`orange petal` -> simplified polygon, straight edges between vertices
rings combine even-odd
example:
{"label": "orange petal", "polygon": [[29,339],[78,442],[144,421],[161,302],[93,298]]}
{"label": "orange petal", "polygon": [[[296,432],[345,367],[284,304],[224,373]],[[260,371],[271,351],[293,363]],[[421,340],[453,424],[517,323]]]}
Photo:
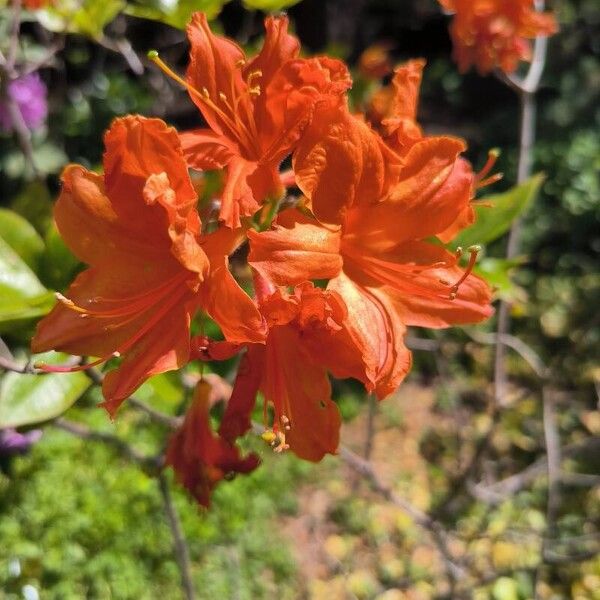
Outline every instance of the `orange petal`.
{"label": "orange petal", "polygon": [[259,465],[258,456],[251,454],[242,459],[237,447],[225,440],[215,435],[211,427],[209,414],[211,387],[207,381],[201,381],[196,388],[192,404],[186,414],[183,425],[170,439],[165,458],[166,464],[173,467],[177,479],[194,497],[202,505],[206,507],[210,506],[210,497],[214,488],[223,478],[231,473],[249,473]]}
{"label": "orange petal", "polygon": [[395,391],[411,368],[412,358],[403,341],[405,327],[392,303],[384,291],[376,288],[367,288],[352,281],[346,274],[343,273],[329,282],[328,289],[337,292],[342,298],[348,309],[348,317],[344,325],[353,342],[362,354],[363,372],[361,379],[369,391],[374,391],[380,399],[385,397]]}
{"label": "orange petal", "polygon": [[388,296],[393,299],[395,307],[406,325],[440,328],[456,324],[475,323],[487,319],[492,313],[490,288],[483,280],[472,274],[461,284],[455,299],[451,299],[452,285],[460,279],[464,272],[457,264],[456,257],[441,247],[421,241],[412,241],[397,246],[393,251],[373,257],[364,256],[352,263],[358,269],[386,287]]}
{"label": "orange petal", "polygon": [[125,355],[123,361],[119,367],[107,373],[104,379],[102,389],[105,400],[103,405],[113,418],[121,404],[127,398],[150,376],[178,369],[187,363],[190,350],[190,315],[188,309],[179,302],[160,318],[153,326]]}
{"label": "orange petal", "polygon": [[347,208],[359,203],[377,202],[383,198],[399,170],[400,160],[365,123],[350,114],[345,106],[334,105],[321,108],[315,113],[313,120],[301,139],[293,159],[293,165],[297,184],[310,201],[315,216],[324,223],[340,223]]}
{"label": "orange petal", "polygon": [[115,211],[124,218],[135,220],[139,213],[139,199],[148,176],[167,172],[170,184],[175,193],[178,205],[184,207],[194,203],[197,197],[189,177],[185,160],[177,132],[159,119],[149,119],[135,115],[115,120],[105,135],[104,140],[105,145],[104,164],[106,195],[111,199]]}
{"label": "orange petal", "polygon": [[467,161],[457,161],[458,154],[465,148],[463,142],[452,138],[426,138],[413,146],[405,158],[406,162],[399,179],[386,200],[374,206],[357,208],[348,213],[345,242],[368,248],[374,252],[384,251],[403,241],[424,238],[440,233],[450,226],[468,205],[471,195],[473,173],[462,166]]}
{"label": "orange petal", "polygon": [[263,376],[264,366],[265,347],[261,345],[250,345],[239,364],[232,393],[224,413],[219,430],[219,434],[228,441],[232,441],[246,433],[251,427],[251,414],[256,401],[256,396]]}
{"label": "orange petal", "polygon": [[235,150],[232,146],[229,139],[215,133],[209,129],[197,129],[181,133],[179,135],[185,157],[189,167],[199,170],[215,170],[225,167],[232,158]]}
{"label": "orange petal", "polygon": [[228,270],[228,256],[211,256],[211,263],[210,272],[202,287],[201,296],[202,307],[218,324],[227,340],[234,343],[257,342],[264,342],[266,329],[263,319],[254,302],[242,289]]}
{"label": "orange petal", "polygon": [[261,85],[264,91],[266,85],[272,80],[276,72],[288,61],[297,57],[300,49],[300,42],[296,37],[288,33],[289,21],[288,17],[284,15],[278,16],[268,16],[265,20],[265,39],[261,50],[244,68],[244,74],[246,78],[252,73],[259,70],[261,74],[255,81]]}
{"label": "orange petal", "polygon": [[[331,389],[325,369],[312,362],[310,356],[303,347],[302,340],[297,330],[290,326],[274,328],[270,333],[266,348],[264,379],[261,388],[266,399],[274,404],[276,416],[285,415],[291,421],[291,429],[286,432],[286,441],[294,453],[301,458],[315,462],[321,460],[326,453],[336,453],[339,442],[340,415],[336,405],[331,399]],[[283,407],[291,407],[290,413]]]}
{"label": "orange petal", "polygon": [[392,83],[394,89],[393,112],[393,116],[412,120],[416,121],[422,73],[426,63],[425,59],[413,59],[395,68]]}
{"label": "orange petal", "polygon": [[342,266],[342,259],[340,255],[340,231],[331,231],[321,226],[318,222],[303,215],[295,209],[288,209],[278,215],[276,224],[272,230],[259,233],[249,229],[250,249],[248,261],[260,274],[277,285],[295,285],[307,280],[316,279],[329,279],[338,274]]}
{"label": "orange petal", "polygon": [[[205,14],[198,12],[193,14],[192,19],[186,30],[191,47],[190,52],[190,62],[185,76],[190,86],[202,94],[204,89],[213,103],[220,103],[220,94],[224,94],[232,102],[232,95],[239,99],[237,112],[251,112],[250,98],[247,92],[247,86],[242,76],[241,65],[246,56],[240,47],[229,39],[214,35],[211,31]],[[227,122],[205,102],[191,92],[190,97],[200,110],[211,128],[215,133],[235,139],[235,133]]]}

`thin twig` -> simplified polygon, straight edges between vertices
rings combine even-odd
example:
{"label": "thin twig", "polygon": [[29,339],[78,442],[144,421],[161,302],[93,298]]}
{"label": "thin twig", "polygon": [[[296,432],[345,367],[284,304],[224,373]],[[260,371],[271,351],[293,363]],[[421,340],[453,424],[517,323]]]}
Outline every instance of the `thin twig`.
{"label": "thin twig", "polygon": [[37,370],[32,366],[30,361],[27,361],[25,365],[21,365],[15,361],[9,358],[0,355],[0,369],[21,374],[42,374],[42,372]]}
{"label": "thin twig", "polygon": [[445,530],[442,525],[425,512],[420,510],[383,483],[373,468],[372,464],[345,446],[340,446],[339,451],[340,458],[353,469],[369,481],[373,489],[387,500],[400,508],[419,526],[429,533],[444,562],[448,576],[452,585],[465,576],[464,569],[458,565],[449,547],[450,533]]}
{"label": "thin twig", "polygon": [[505,333],[488,333],[481,331],[474,330],[465,332],[477,343],[494,345],[499,342],[503,345],[509,347],[520,355],[532,369],[538,377],[545,379],[548,373],[548,370],[544,362],[536,351],[516,336]]}
{"label": "thin twig", "polygon": [[15,67],[19,43],[19,37],[21,20],[22,0],[12,0],[13,13],[12,17],[10,37],[10,41],[7,56],[7,61],[6,66],[9,71],[12,71]]}
{"label": "thin twig", "polygon": [[[547,473],[548,467],[548,461],[547,456],[542,456],[522,471],[490,485],[469,483],[469,491],[479,500],[491,504],[498,504],[526,488],[539,477]],[[600,452],[600,437],[591,437],[580,443],[567,445],[561,450],[562,458],[594,455]]]}
{"label": "thin twig", "polygon": [[115,449],[125,458],[137,464],[149,475],[155,474],[160,466],[160,461],[156,458],[143,455],[124,440],[114,434],[93,430],[83,424],[77,423],[60,417],[51,422],[54,426],[71,434],[82,439],[101,442],[111,446]]}
{"label": "thin twig", "polygon": [[157,478],[165,510],[173,538],[174,547],[176,559],[180,570],[182,585],[186,600],[194,600],[195,594],[191,574],[191,564],[188,547],[176,509],[171,496],[168,480],[163,472],[160,472]]}
{"label": "thin twig", "polygon": [[[531,176],[535,139],[536,95],[544,68],[546,59],[547,41],[545,37],[538,36],[534,43],[533,59],[526,77],[522,81],[515,78],[508,78],[518,88],[521,104],[519,158],[517,183],[522,183]],[[498,341],[494,361],[494,377],[496,402],[503,406],[506,396],[507,380],[505,352],[506,348],[501,336],[508,334],[510,330],[510,303],[501,300],[498,310],[497,327]],[[510,259],[515,257],[519,251],[521,232],[521,220],[517,219],[513,223],[510,230],[508,239],[506,257]],[[544,0],[535,0],[536,11],[544,11]]]}
{"label": "thin twig", "polygon": [[374,394],[369,394],[367,398],[368,405],[365,437],[364,456],[365,460],[370,460],[373,448],[375,429],[375,418],[378,406],[378,401]]}

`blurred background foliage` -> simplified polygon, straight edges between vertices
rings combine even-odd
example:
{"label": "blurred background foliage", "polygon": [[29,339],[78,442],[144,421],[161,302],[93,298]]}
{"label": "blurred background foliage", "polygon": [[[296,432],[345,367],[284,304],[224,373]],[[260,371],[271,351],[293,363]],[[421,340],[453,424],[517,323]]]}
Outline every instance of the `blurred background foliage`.
{"label": "blurred background foliage", "polygon": [[[374,429],[372,459],[398,491],[458,533],[462,550],[473,556],[482,578],[472,597],[505,600],[533,598],[535,582],[541,598],[600,598],[600,518],[598,393],[600,344],[600,11],[597,0],[554,0],[562,31],[550,40],[547,65],[538,99],[538,127],[534,171],[545,175],[537,195],[518,204],[525,208],[522,255],[508,278],[503,231],[488,240],[480,267],[513,303],[513,333],[534,349],[548,366],[556,393],[562,444],[568,451],[567,471],[591,476],[565,484],[558,523],[545,523],[546,486],[543,477],[492,501],[452,488],[474,454],[478,459],[473,480],[494,483],[537,463],[544,453],[540,383],[519,355],[509,354],[510,395],[499,413],[489,410],[494,347],[477,342],[477,331],[410,332],[429,344],[427,351],[415,350],[415,369],[408,384],[378,408]],[[467,138],[472,164],[482,167],[489,147],[503,150],[497,166],[506,178],[486,192],[497,194],[511,189],[516,178],[519,101],[497,78],[458,74],[452,60],[447,19],[433,0],[216,0],[134,1],[60,0],[52,9],[24,13],[20,52],[32,64],[57,43],[53,59],[40,73],[48,89],[49,119],[31,135],[36,176],[9,132],[0,134],[0,270],[19,275],[0,279],[0,352],[24,353],[36,319],[52,306],[52,290],[63,290],[80,267],[59,238],[50,216],[61,169],[70,160],[96,169],[102,158],[101,136],[113,117],[132,112],[160,116],[183,130],[198,125],[199,116],[186,95],[143,58],[148,49],[157,48],[168,62],[183,71],[187,50],[182,28],[193,10],[206,10],[215,20],[213,25],[251,49],[259,45],[264,12],[287,8],[306,53],[328,52],[356,64],[362,52],[377,42],[387,44],[393,63],[420,56],[427,59],[419,117],[428,133],[446,132]],[[209,512],[201,513],[179,492],[176,497],[192,554],[194,579],[200,598],[426,599],[447,593],[438,585],[442,567],[404,513],[376,497],[333,458],[314,466],[258,448],[266,463],[252,475],[221,485]],[[78,440],[47,426],[42,440],[25,456],[0,460],[0,598],[176,598],[181,593],[170,538],[155,481],[121,459],[108,447]],[[368,420],[366,402],[353,382],[335,382],[336,395],[346,422],[343,437],[351,447],[362,448]],[[124,412],[115,430],[140,448],[156,452],[164,446],[164,432],[135,412]],[[186,392],[179,379],[169,374],[147,385],[139,395],[167,413],[177,414]],[[115,429],[96,405],[98,391],[89,388],[65,416],[107,432]],[[72,405],[82,393],[73,379],[73,392],[61,392],[61,407],[44,405],[45,390],[27,388],[43,421]],[[539,569],[539,537],[550,525],[558,560]],[[24,382],[6,374],[0,383],[0,402],[17,404]],[[352,99],[358,109],[378,86],[356,72]],[[0,1],[0,41],[9,34],[11,9]],[[224,364],[219,372],[229,376],[232,365]]]}

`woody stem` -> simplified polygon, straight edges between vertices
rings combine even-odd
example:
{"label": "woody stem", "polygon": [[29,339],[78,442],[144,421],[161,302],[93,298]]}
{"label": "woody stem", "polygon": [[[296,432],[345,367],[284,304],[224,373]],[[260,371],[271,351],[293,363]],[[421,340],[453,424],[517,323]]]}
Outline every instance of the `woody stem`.
{"label": "woody stem", "polygon": [[[547,43],[547,37],[536,37],[532,62],[527,76],[522,79],[511,78],[509,85],[519,93],[521,108],[520,123],[519,158],[518,164],[517,183],[522,183],[531,176],[536,132],[536,95],[544,68],[546,59]],[[494,364],[495,401],[502,406],[506,400],[507,379],[505,362],[506,346],[500,341],[510,331],[510,302],[501,301],[498,309],[497,332],[497,343]],[[520,242],[522,226],[522,219],[516,219],[510,228],[506,255],[508,259],[514,258],[520,251]],[[536,0],[536,9],[540,11],[544,10],[544,1]]]}
{"label": "woody stem", "polygon": [[170,528],[172,533],[176,558],[181,573],[182,585],[186,600],[194,600],[195,594],[191,574],[191,563],[188,548],[177,511],[172,498],[168,481],[163,472],[160,472],[157,478],[165,509]]}

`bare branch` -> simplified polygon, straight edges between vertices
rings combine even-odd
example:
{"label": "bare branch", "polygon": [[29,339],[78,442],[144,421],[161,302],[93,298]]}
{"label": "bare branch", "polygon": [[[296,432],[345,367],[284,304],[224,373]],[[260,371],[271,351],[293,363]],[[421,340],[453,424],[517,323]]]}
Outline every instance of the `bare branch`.
{"label": "bare branch", "polygon": [[339,446],[339,457],[354,470],[369,481],[373,489],[387,500],[402,509],[419,526],[427,531],[443,559],[449,579],[453,585],[465,576],[464,569],[458,565],[449,547],[450,533],[445,530],[440,523],[434,520],[431,516],[417,508],[404,498],[398,495],[381,481],[370,462],[364,459],[345,446]]}
{"label": "bare branch", "polygon": [[156,458],[145,456],[131,446],[124,440],[115,435],[110,433],[93,430],[82,424],[65,419],[61,417],[54,420],[52,424],[56,427],[82,439],[101,442],[111,446],[120,454],[125,458],[139,465],[147,474],[151,475],[156,474],[160,466],[160,461]]}
{"label": "bare branch", "polygon": [[182,585],[186,600],[194,600],[195,594],[191,574],[191,564],[189,555],[189,551],[177,512],[171,496],[169,484],[164,472],[160,472],[157,478],[165,510],[173,538],[176,559],[180,570]]}
{"label": "bare branch", "polygon": [[548,370],[545,364],[539,355],[528,345],[519,338],[507,333],[487,333],[482,331],[474,330],[465,332],[477,343],[493,345],[499,342],[517,352],[527,363],[530,366],[537,376],[543,379],[547,377]]}

